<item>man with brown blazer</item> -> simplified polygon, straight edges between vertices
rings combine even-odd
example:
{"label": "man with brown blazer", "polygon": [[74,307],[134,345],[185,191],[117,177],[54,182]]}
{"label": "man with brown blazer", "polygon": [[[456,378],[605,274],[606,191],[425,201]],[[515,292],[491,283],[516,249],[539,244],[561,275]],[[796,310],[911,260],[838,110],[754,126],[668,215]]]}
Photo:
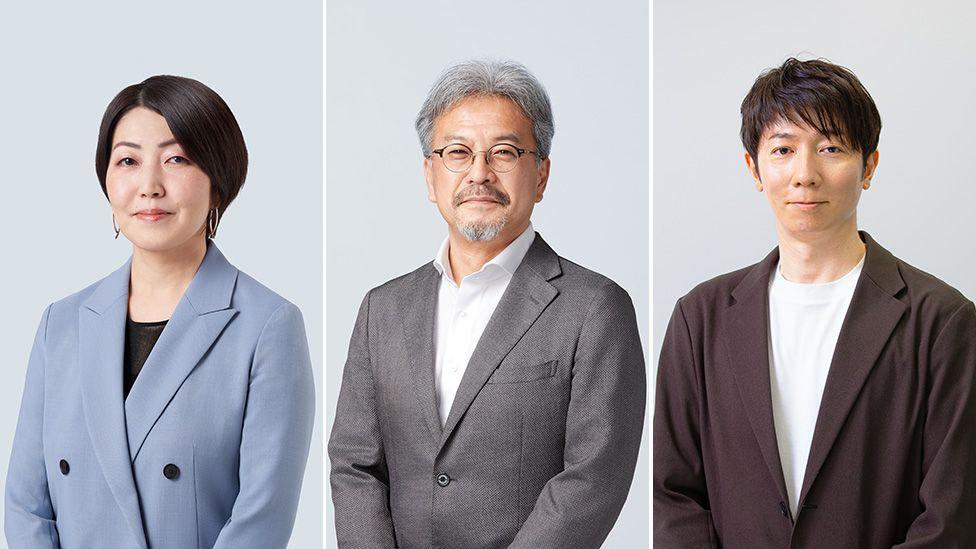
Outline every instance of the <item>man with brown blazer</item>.
{"label": "man with brown blazer", "polygon": [[948,548],[976,546],[976,311],[972,302],[941,281],[901,261],[856,227],[856,208],[861,192],[869,187],[878,163],[879,114],[869,94],[850,70],[826,62],[789,60],[759,77],[742,103],[742,133],[746,163],[758,190],[766,195],[774,214],[779,245],[762,262],[702,283],[677,302],[661,351],[654,414],[654,547],[786,548]]}
{"label": "man with brown blazer", "polygon": [[448,234],[432,262],[370,291],[362,304],[349,347],[329,448],[337,538],[340,548],[599,548],[615,522],[629,490],[640,445],[645,399],[644,363],[633,305],[626,292],[612,281],[558,256],[534,230],[529,217],[547,186],[553,119],[548,97],[538,81],[520,64],[490,61],[461,63],[445,72],[433,87],[417,120],[429,196],[447,223]]}

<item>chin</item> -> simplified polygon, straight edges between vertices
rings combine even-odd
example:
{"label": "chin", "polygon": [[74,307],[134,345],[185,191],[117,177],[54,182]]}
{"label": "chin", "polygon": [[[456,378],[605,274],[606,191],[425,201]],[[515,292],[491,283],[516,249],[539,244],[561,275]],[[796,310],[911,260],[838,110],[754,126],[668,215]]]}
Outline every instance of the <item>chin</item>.
{"label": "chin", "polygon": [[468,240],[474,242],[484,242],[494,240],[501,234],[508,222],[507,217],[501,216],[494,219],[482,220],[484,219],[472,220],[465,219],[457,221],[455,226],[458,232]]}
{"label": "chin", "polygon": [[148,252],[164,252],[173,250],[187,245],[193,242],[198,238],[204,240],[203,234],[187,235],[178,235],[166,234],[155,235],[137,234],[139,235],[126,236],[135,248]]}

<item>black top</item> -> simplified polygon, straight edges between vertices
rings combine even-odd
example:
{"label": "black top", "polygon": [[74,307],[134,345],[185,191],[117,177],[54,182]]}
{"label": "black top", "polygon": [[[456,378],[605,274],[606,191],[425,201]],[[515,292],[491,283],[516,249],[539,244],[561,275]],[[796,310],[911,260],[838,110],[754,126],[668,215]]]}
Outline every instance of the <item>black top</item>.
{"label": "black top", "polygon": [[168,321],[146,322],[137,322],[127,319],[126,326],[123,374],[123,394],[126,398],[136,378],[139,374],[158,339]]}

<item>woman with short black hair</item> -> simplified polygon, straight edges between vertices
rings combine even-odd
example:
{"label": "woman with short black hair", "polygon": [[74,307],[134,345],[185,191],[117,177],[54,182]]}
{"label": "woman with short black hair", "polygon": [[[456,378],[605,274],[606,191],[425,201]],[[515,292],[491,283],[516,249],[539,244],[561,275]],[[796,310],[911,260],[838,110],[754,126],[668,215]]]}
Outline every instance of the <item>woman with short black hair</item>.
{"label": "woman with short black hair", "polygon": [[298,308],[231,265],[213,243],[222,216],[245,182],[248,155],[241,131],[227,104],[205,84],[178,76],[155,76],[121,91],[107,108],[101,124],[96,153],[96,173],[112,209],[114,238],[122,234],[132,243],[132,258],[108,277],[49,306],[43,314],[31,355],[6,485],[5,530],[10,548],[285,548],[294,521],[314,418],[313,378],[302,316]]}

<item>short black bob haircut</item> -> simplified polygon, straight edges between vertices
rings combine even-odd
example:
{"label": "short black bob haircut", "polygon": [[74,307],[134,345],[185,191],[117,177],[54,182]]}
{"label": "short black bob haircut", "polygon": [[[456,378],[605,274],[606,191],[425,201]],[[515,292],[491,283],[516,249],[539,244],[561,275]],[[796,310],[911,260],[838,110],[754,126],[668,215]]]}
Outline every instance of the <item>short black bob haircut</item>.
{"label": "short black bob haircut", "polygon": [[757,79],[743,101],[741,107],[741,140],[746,150],[756,163],[759,143],[766,129],[780,121],[809,126],[827,137],[839,137],[846,145],[858,148],[865,166],[869,156],[876,151],[881,128],[881,119],[873,99],[855,75],[848,69],[821,59],[802,61],[790,57],[781,66],[764,71]]}
{"label": "short black bob haircut", "polygon": [[96,175],[107,198],[106,175],[111,155],[114,131],[120,119],[133,108],[145,107],[161,115],[166,121],[170,130],[191,161],[197,164],[210,178],[213,205],[221,215],[236,196],[246,179],[248,155],[241,129],[228,106],[216,92],[197,80],[178,76],[160,75],[126,87],[109,104],[102,118],[97,142],[95,163]]}

